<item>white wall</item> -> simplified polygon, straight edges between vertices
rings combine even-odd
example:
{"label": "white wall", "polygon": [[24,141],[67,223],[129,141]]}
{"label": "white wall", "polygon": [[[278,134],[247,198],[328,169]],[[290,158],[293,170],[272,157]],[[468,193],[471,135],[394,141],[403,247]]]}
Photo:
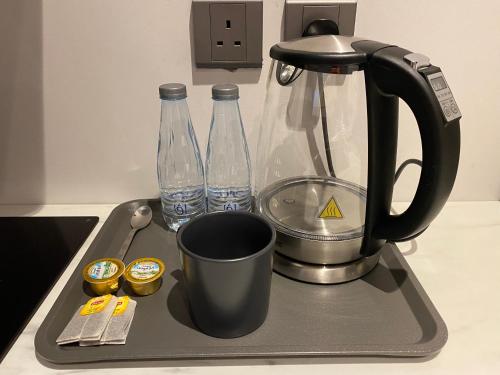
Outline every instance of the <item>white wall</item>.
{"label": "white wall", "polygon": [[[235,72],[192,69],[189,32],[190,0],[44,0],[1,0],[0,5],[0,39],[2,50],[0,62],[0,203],[44,203],[117,202],[156,195],[156,147],[159,118],[158,84],[176,81],[187,83],[191,113],[202,151],[206,145],[211,110],[210,89],[212,83],[230,81],[240,84],[242,113],[253,154],[255,149],[269,63],[267,52],[270,46],[279,40],[284,0],[264,0],[264,66],[262,70],[240,70]],[[463,113],[462,130],[463,141],[460,171],[452,197],[456,200],[498,200],[500,196],[500,146],[500,127],[496,124],[500,116],[500,77],[496,68],[500,61],[500,2],[491,0],[478,2],[445,0],[439,1],[359,0],[356,35],[395,44],[430,56],[433,63],[442,67]],[[399,159],[421,155],[417,129],[405,107],[401,114],[400,149]],[[411,199],[418,177],[418,168],[410,167],[396,187],[395,200]]]}

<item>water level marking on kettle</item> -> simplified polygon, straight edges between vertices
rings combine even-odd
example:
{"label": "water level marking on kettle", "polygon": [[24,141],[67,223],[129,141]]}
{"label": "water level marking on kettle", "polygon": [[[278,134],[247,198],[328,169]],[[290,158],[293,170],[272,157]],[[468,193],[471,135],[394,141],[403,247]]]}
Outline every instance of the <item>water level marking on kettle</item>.
{"label": "water level marking on kettle", "polygon": [[338,204],[333,196],[332,196],[327,203],[321,212],[319,216],[319,218],[326,219],[331,219],[329,218],[337,219],[341,219],[344,217],[342,213]]}

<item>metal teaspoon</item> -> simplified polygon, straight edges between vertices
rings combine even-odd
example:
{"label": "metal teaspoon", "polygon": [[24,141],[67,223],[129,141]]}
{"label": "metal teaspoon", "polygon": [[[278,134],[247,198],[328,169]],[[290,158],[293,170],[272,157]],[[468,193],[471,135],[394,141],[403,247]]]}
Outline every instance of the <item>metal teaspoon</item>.
{"label": "metal teaspoon", "polygon": [[138,207],[131,218],[130,223],[132,228],[123,243],[118,253],[117,258],[123,260],[125,257],[136,232],[148,226],[151,221],[152,217],[152,211],[150,207],[146,205]]}

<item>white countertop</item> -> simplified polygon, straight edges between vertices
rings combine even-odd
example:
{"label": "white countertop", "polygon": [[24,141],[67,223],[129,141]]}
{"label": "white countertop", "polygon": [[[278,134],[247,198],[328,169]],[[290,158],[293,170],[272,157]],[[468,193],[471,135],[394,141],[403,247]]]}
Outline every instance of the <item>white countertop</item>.
{"label": "white countertop", "polygon": [[[500,202],[453,202],[447,204],[440,215],[426,232],[412,242],[399,244],[400,249],[445,321],[449,331],[448,342],[437,356],[429,360],[408,362],[392,359],[357,359],[341,360],[333,364],[241,366],[236,369],[232,366],[147,368],[147,373],[175,373],[233,375],[236,370],[238,375],[266,373],[293,375],[312,371],[316,374],[363,374],[369,371],[371,375],[386,374],[500,374],[500,258]],[[99,223],[79,251],[0,365],[0,374],[40,374],[94,372],[101,374],[134,374],[138,372],[137,368],[124,369],[60,370],[49,369],[38,362],[35,355],[34,342],[35,333],[62,289],[111,211],[116,205],[54,205],[38,207],[22,206],[0,206],[0,216],[71,216],[88,215],[99,216]],[[396,209],[402,209],[404,205],[396,204]]]}

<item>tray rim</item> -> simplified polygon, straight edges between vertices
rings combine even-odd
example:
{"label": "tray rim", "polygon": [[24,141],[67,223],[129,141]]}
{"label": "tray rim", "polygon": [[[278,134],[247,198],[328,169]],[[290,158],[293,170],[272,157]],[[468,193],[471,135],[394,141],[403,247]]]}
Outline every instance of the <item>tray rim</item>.
{"label": "tray rim", "polygon": [[[358,345],[348,344],[349,349],[356,348],[356,351],[342,349],[344,344],[331,345],[331,350],[325,351],[324,347],[320,350],[310,345],[289,345],[290,351],[275,351],[270,355],[266,355],[267,349],[276,347],[271,345],[243,346],[246,348],[259,348],[259,350],[242,353],[236,349],[243,347],[241,346],[223,346],[224,353],[201,353],[193,354],[193,346],[187,347],[178,347],[178,353],[160,355],[145,353],[136,354],[133,358],[120,355],[106,355],[106,358],[99,358],[91,361],[85,360],[81,361],[64,358],[64,351],[50,344],[42,345],[48,341],[47,334],[52,324],[63,306],[63,302],[70,293],[70,287],[80,275],[79,269],[86,262],[86,257],[96,251],[97,245],[107,229],[120,211],[126,208],[146,202],[157,202],[158,198],[151,199],[136,199],[124,202],[118,205],[112,210],[70,277],[53,304],[36,333],[34,341],[36,356],[40,362],[61,366],[124,362],[122,363],[156,361],[175,361],[184,360],[193,361],[193,366],[198,361],[240,359],[256,360],[261,359],[309,359],[358,357],[413,358],[431,357],[439,352],[446,343],[448,338],[448,330],[444,321],[406,260],[394,243],[388,243],[384,246],[390,246],[395,249],[394,255],[407,272],[407,277],[420,297],[422,303],[433,318],[436,326],[434,335],[431,339],[421,343],[399,345],[398,350],[394,350],[393,345],[366,344]],[[301,349],[307,347],[300,352],[290,350],[294,348]]]}

